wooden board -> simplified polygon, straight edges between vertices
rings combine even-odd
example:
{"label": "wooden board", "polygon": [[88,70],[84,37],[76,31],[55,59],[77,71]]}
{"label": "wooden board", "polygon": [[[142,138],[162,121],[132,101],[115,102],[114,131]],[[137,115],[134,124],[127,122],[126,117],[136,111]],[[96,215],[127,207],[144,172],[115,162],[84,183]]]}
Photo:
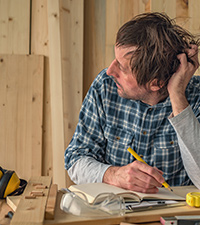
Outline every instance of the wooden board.
{"label": "wooden board", "polygon": [[50,89],[51,111],[51,118],[52,134],[53,168],[53,182],[58,184],[59,189],[66,186],[65,178],[64,161],[64,152],[65,148],[64,143],[64,132],[63,109],[63,96],[62,77],[61,54],[61,50],[60,27],[60,14],[59,7],[60,5],[58,0],[49,0],[47,5],[48,15],[48,20],[49,42],[49,54],[50,76]]}
{"label": "wooden board", "polygon": [[58,185],[56,184],[52,184],[50,188],[48,197],[46,206],[45,211],[45,218],[46,220],[50,219],[54,219],[55,211],[56,202],[58,189]]}
{"label": "wooden board", "polygon": [[20,201],[21,197],[22,196],[7,196],[6,198],[6,202],[9,207],[15,212]]}
{"label": "wooden board", "polygon": [[[21,198],[17,208],[11,221],[11,225],[34,225],[32,224],[42,225],[44,220],[45,210],[48,195],[50,186],[51,184],[51,177],[45,176],[41,177],[32,177],[29,181],[27,186]],[[44,196],[37,197],[34,199],[26,199],[26,196],[30,196],[30,193],[34,191],[35,189],[34,183],[35,185],[36,183],[40,183],[45,186],[48,186],[44,189],[41,190],[44,194]]]}
{"label": "wooden board", "polygon": [[41,176],[42,139],[42,124],[43,88],[43,56],[17,55],[0,55],[0,116],[1,120],[0,131],[0,163],[1,167],[10,170],[15,170],[17,174],[20,178],[29,179],[32,175]]}
{"label": "wooden board", "polygon": [[[200,35],[200,28],[199,24],[200,18],[200,0],[190,0],[188,3],[189,19],[189,28],[190,32],[191,32],[196,35]],[[200,75],[200,68],[198,68],[195,74],[198,75]],[[199,58],[200,56],[200,51],[199,53]]]}
{"label": "wooden board", "polygon": [[37,55],[38,54],[40,55],[49,56],[49,48],[48,33],[48,29],[47,4],[47,0],[36,0],[32,1],[32,10],[31,29],[31,54]]}
{"label": "wooden board", "polygon": [[[49,189],[48,198],[47,196],[47,201],[45,209],[45,219],[47,220],[51,219],[50,220],[54,219],[55,211],[56,202],[57,198],[58,187],[57,184],[52,184]],[[6,202],[9,207],[15,212],[18,206],[21,199],[21,196],[7,196],[6,198]]]}
{"label": "wooden board", "polygon": [[0,53],[7,54],[29,54],[29,44],[30,22],[30,0],[0,0]]}
{"label": "wooden board", "polygon": [[[78,121],[80,108],[81,108],[83,96],[82,94],[83,90],[83,44],[84,8],[84,0],[74,0],[73,1],[67,0],[61,0],[60,3],[60,32],[61,44],[62,74],[63,96],[63,108],[64,136],[64,148],[66,148],[71,140],[75,130]],[[67,175],[66,178],[67,186],[73,184]]]}
{"label": "wooden board", "polygon": [[42,152],[46,156],[42,158],[42,175],[47,176],[53,176],[53,168],[52,164],[53,159],[52,154],[52,142],[51,119],[51,115],[50,92],[50,88],[49,65],[49,38],[48,31],[47,0],[33,0],[32,3],[32,8],[31,31],[31,54],[38,55],[45,55],[44,62],[44,87],[43,116],[44,114],[43,123],[43,145]]}

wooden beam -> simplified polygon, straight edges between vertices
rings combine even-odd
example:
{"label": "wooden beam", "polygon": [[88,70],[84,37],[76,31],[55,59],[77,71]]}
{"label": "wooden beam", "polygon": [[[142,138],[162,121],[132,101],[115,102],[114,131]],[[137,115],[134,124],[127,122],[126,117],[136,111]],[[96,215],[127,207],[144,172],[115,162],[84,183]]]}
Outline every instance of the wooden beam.
{"label": "wooden beam", "polygon": [[[42,225],[44,221],[44,219],[46,204],[51,183],[51,177],[47,177],[42,176],[44,177],[33,177],[29,180],[26,188],[23,194],[22,195],[16,210],[11,221],[11,225],[34,225],[32,224]],[[26,196],[30,196],[30,193],[35,190],[35,186],[32,184],[36,183],[41,183],[46,186],[48,187],[42,190],[44,194],[43,196],[38,196],[34,199],[30,199],[26,198]]]}
{"label": "wooden beam", "polygon": [[[72,0],[74,1],[66,0],[62,0],[60,3],[60,32],[61,36],[62,72],[63,94],[63,110],[64,120],[65,148],[67,147],[74,133],[77,123],[78,123],[79,113],[82,104],[83,94],[83,25],[84,19],[83,15],[84,11],[84,7],[83,0]],[[66,176],[67,186],[71,185],[72,183],[68,176]]]}
{"label": "wooden beam", "polygon": [[58,185],[56,184],[52,184],[50,188],[48,197],[45,211],[45,219],[47,220],[51,219],[50,220],[54,219],[55,210],[57,195],[58,189]]}
{"label": "wooden beam", "polygon": [[[192,34],[199,35],[200,33],[200,27],[199,23],[200,19],[200,13],[199,15],[200,9],[200,0],[190,0],[189,2],[188,0],[189,17],[189,30]],[[198,75],[200,75],[200,68],[198,68],[195,74]],[[200,56],[200,51],[199,53],[199,58]]]}
{"label": "wooden beam", "polygon": [[49,43],[49,54],[50,76],[50,89],[51,111],[52,140],[53,160],[53,183],[58,184],[58,187],[61,188],[66,186],[65,170],[64,165],[64,152],[65,148],[64,143],[64,131],[63,108],[63,97],[62,76],[61,53],[61,48],[60,25],[60,9],[59,0],[47,0],[48,18]]}
{"label": "wooden beam", "polygon": [[43,116],[43,145],[42,152],[44,157],[42,159],[42,175],[47,176],[53,176],[53,170],[52,143],[51,120],[51,113],[50,94],[49,59],[49,46],[48,23],[48,19],[47,0],[33,0],[32,3],[32,9],[31,32],[31,54],[38,55],[44,55],[44,89]]}

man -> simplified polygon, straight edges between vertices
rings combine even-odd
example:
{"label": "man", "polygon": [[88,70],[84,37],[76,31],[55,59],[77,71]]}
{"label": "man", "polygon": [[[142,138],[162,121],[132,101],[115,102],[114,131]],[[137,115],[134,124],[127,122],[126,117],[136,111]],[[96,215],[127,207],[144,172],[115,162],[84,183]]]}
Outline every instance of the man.
{"label": "man", "polygon": [[[103,182],[139,192],[156,193],[165,181],[172,186],[181,185],[195,185],[200,189],[200,143],[200,77],[193,75],[199,65],[198,60],[198,41],[195,41],[193,36],[177,25],[166,15],[158,13],[140,14],[121,27],[117,34],[115,49],[115,58],[107,70],[101,71],[92,84],[84,101],[81,110],[78,124],[74,135],[65,153],[65,166],[72,180],[76,183]],[[146,161],[148,165],[138,161],[127,151],[128,146],[132,148]]]}

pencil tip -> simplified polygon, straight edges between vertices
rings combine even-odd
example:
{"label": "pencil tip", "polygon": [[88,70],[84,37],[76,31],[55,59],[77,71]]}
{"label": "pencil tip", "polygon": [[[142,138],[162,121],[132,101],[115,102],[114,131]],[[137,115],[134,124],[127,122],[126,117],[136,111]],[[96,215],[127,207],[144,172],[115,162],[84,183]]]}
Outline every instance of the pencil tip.
{"label": "pencil tip", "polygon": [[168,186],[168,191],[169,189],[172,193],[174,191],[169,187]]}

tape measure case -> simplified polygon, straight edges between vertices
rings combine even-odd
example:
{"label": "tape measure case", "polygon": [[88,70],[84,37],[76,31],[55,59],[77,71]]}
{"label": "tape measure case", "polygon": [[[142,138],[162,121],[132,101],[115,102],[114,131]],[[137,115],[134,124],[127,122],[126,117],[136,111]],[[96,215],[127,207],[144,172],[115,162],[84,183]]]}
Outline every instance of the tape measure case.
{"label": "tape measure case", "polygon": [[186,201],[189,206],[196,207],[200,207],[200,192],[191,192],[187,194],[186,197]]}

